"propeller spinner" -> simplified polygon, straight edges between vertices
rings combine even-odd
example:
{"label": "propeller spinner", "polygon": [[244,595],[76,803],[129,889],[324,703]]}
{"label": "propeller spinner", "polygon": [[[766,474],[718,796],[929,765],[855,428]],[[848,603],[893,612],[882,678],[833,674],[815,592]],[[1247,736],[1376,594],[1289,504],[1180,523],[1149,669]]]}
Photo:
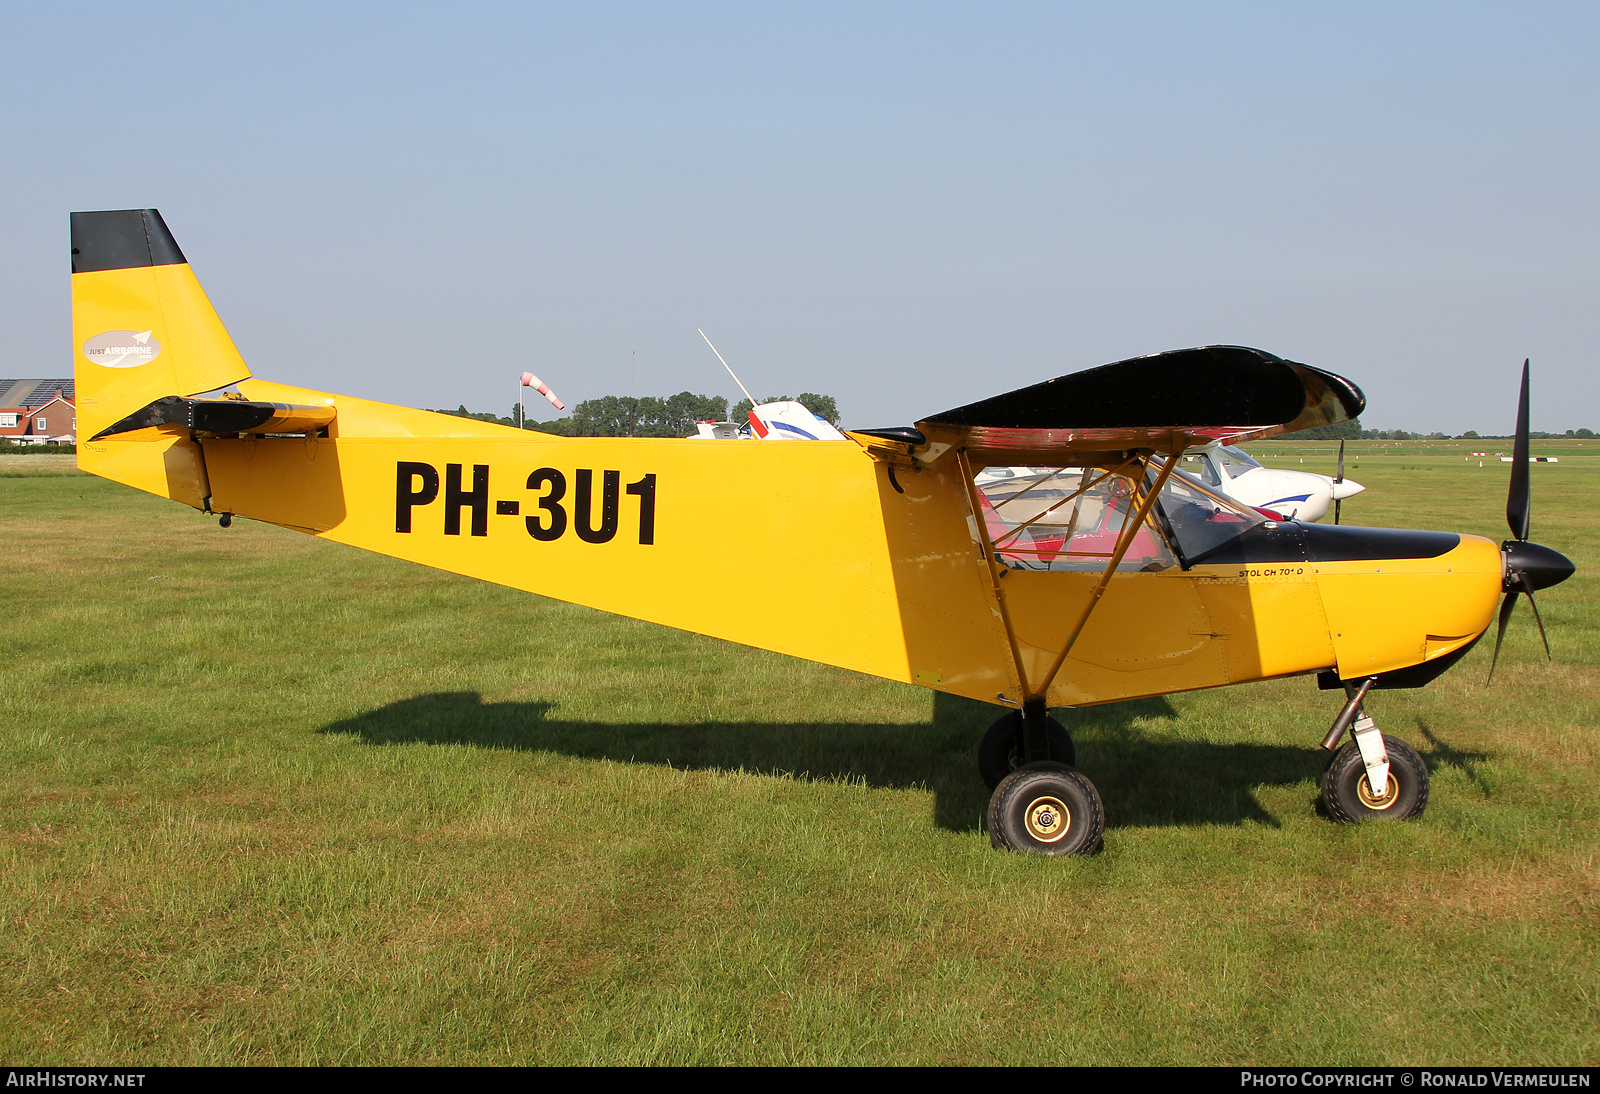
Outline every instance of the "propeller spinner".
{"label": "propeller spinner", "polygon": [[1575,565],[1558,551],[1528,541],[1530,519],[1529,432],[1529,362],[1525,359],[1521,385],[1506,515],[1513,539],[1502,542],[1505,598],[1499,613],[1496,642],[1488,680],[1492,678],[1506,629],[1519,593],[1527,595],[1549,660],[1551,651],[1533,591],[1559,584],[1575,571]]}

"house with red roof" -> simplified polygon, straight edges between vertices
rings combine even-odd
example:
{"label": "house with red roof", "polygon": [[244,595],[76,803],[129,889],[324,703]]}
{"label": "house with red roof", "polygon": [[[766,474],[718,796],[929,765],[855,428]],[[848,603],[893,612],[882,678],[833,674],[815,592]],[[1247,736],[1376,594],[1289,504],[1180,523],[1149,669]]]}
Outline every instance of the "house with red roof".
{"label": "house with red roof", "polygon": [[0,441],[24,444],[75,444],[77,434],[74,382],[70,379],[35,379],[16,380],[0,379]]}

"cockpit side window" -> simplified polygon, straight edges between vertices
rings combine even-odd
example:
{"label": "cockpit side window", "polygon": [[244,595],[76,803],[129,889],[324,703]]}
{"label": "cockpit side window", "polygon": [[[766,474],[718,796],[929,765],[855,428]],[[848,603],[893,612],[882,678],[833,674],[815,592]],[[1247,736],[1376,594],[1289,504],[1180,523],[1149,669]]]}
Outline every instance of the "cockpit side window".
{"label": "cockpit side window", "polygon": [[1179,469],[1187,472],[1210,486],[1217,487],[1221,486],[1221,478],[1208,453],[1198,453],[1184,454]]}
{"label": "cockpit side window", "polygon": [[[1112,558],[1119,538],[1138,507],[1139,464],[1130,463],[1119,468],[989,467],[974,475],[985,525],[997,559],[1009,569],[1102,572]],[[1177,566],[1177,558],[1152,511],[1151,515],[1133,535],[1118,572],[1157,571]]]}

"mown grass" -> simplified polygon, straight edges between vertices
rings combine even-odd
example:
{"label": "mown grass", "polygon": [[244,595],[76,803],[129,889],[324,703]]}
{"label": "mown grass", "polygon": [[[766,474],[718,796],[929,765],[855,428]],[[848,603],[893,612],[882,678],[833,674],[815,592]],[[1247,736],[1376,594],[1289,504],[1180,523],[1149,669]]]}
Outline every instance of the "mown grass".
{"label": "mown grass", "polygon": [[[0,1057],[30,1063],[1575,1063],[1600,1060],[1600,861],[1598,449],[1534,471],[1534,538],[1569,553],[1581,571],[1540,600],[1558,660],[1547,665],[1525,612],[1513,625],[1493,688],[1484,688],[1488,643],[1433,687],[1374,698],[1380,723],[1420,748],[1434,774],[1429,813],[1417,824],[1339,827],[1317,815],[1318,740],[1335,701],[1300,679],[1066,713],[1110,816],[1104,854],[1069,862],[998,854],[988,847],[972,750],[992,711],[917,690],[546,601],[242,521],[226,533],[195,513],[67,470],[0,468],[7,567],[0,842]],[[1505,471],[1389,445],[1348,471],[1370,490],[1345,506],[1346,520],[1503,534]]]}

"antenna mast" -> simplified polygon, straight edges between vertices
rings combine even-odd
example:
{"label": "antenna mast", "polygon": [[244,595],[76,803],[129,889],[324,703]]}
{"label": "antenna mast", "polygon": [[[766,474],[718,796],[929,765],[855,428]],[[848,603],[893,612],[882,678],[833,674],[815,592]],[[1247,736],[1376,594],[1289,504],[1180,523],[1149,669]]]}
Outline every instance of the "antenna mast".
{"label": "antenna mast", "polygon": [[755,405],[756,401],[750,393],[744,386],[711,341],[704,333],[702,329],[696,328],[718,359],[724,366],[751,404]]}

